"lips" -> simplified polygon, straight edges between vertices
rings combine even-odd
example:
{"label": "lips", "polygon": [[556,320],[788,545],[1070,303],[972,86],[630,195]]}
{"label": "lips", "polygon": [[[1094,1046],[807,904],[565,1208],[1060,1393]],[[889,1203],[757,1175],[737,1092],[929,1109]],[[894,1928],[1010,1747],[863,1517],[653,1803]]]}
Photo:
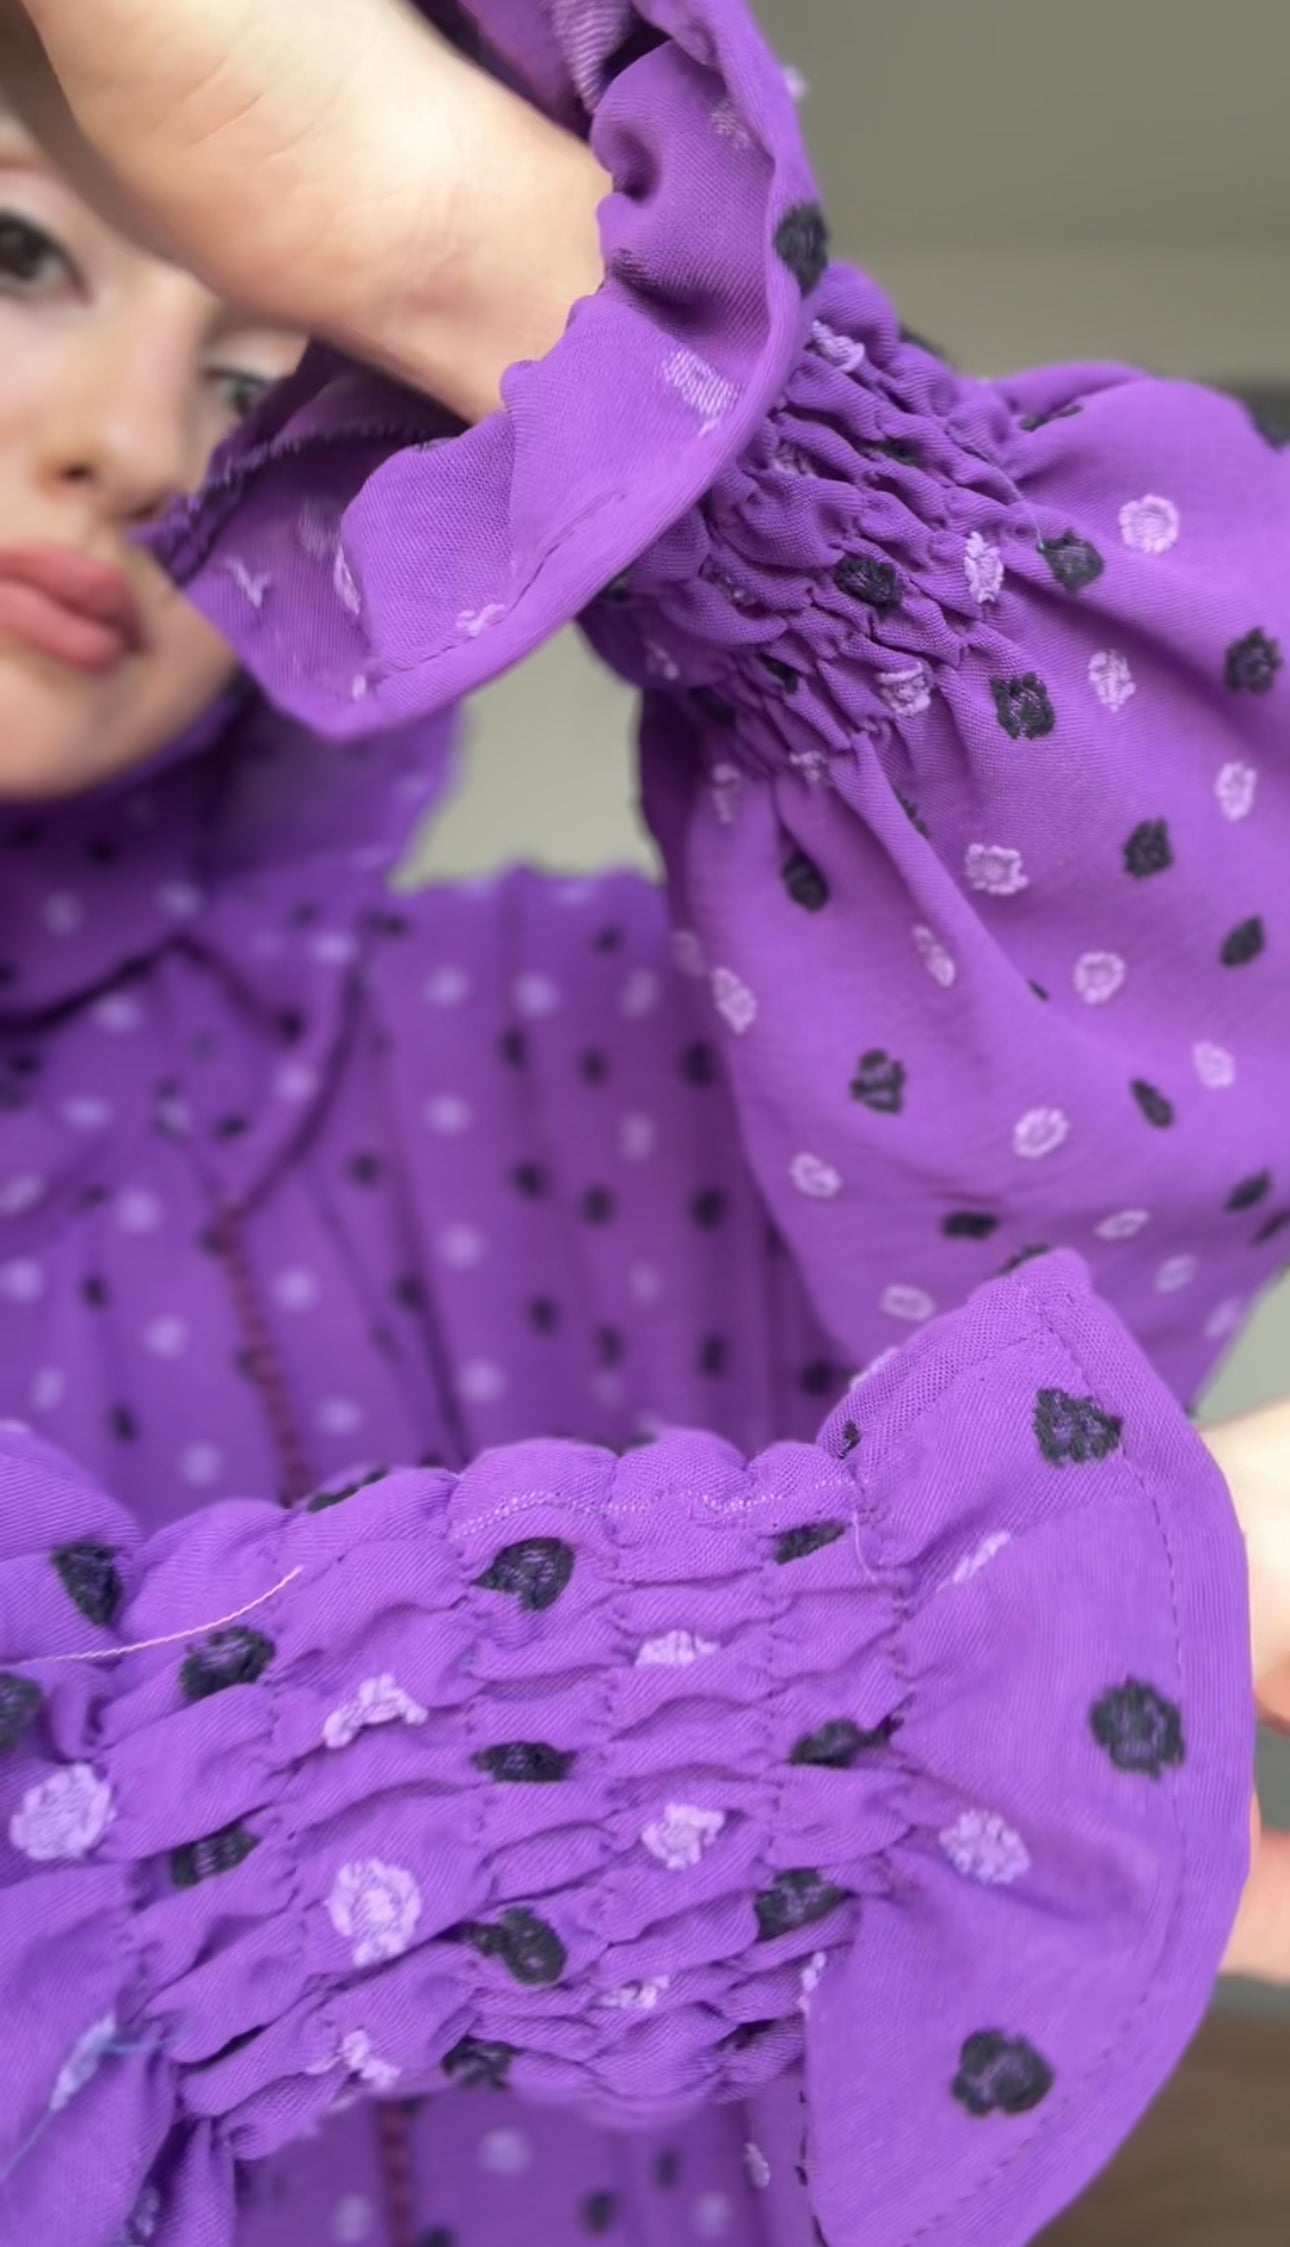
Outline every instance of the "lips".
{"label": "lips", "polygon": [[137,601],[125,573],[65,545],[0,549],[0,634],[73,668],[100,675],[114,671],[144,646],[143,621]]}

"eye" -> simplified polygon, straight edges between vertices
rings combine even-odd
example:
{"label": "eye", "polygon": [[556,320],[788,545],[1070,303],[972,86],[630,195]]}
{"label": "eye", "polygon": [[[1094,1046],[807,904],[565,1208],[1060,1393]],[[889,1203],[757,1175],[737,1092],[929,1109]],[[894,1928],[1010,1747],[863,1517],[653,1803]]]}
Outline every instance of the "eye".
{"label": "eye", "polygon": [[48,294],[70,282],[75,285],[79,278],[69,258],[54,239],[40,227],[14,213],[0,211],[0,291],[14,295],[29,296]]}
{"label": "eye", "polygon": [[267,393],[271,386],[270,378],[238,369],[217,367],[209,370],[208,378],[223,408],[233,420],[240,422],[246,419]]}

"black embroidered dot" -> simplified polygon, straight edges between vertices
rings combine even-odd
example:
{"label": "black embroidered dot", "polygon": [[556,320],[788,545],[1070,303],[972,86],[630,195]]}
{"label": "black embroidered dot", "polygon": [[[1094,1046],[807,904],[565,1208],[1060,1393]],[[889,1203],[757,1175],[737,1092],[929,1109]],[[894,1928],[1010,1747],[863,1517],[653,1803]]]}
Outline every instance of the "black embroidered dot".
{"label": "black embroidered dot", "polygon": [[420,2236],[415,2247],[458,2247],[456,2236],[447,2226],[435,2226]]}
{"label": "black embroidered dot", "polygon": [[384,1166],[380,1157],[372,1152],[363,1151],[354,1155],[348,1163],[348,1175],[356,1185],[366,1188],[377,1184],[383,1176]]}
{"label": "black embroidered dot", "polygon": [[580,1056],[578,1065],[581,1078],[589,1084],[598,1085],[606,1081],[610,1072],[610,1065],[605,1053],[595,1049],[589,1049]]}
{"label": "black embroidered dot", "polygon": [[718,1228],[724,1221],[727,1214],[728,1202],[726,1194],[719,1188],[711,1187],[699,1191],[690,1201],[689,1213],[693,1223],[701,1229],[712,1230]]}
{"label": "black embroidered dot", "polygon": [[879,454],[903,465],[917,465],[921,458],[919,447],[915,442],[906,438],[894,437],[880,441],[876,449]]}
{"label": "black embroidered dot", "polygon": [[1166,1769],[1181,1766],[1186,1757],[1180,1709],[1150,1685],[1130,1679],[1121,1686],[1108,1691],[1092,1708],[1089,1719],[1093,1736],[1117,1770],[1158,1780]]}
{"label": "black embroidered dot", "polygon": [[786,860],[781,869],[781,877],[787,894],[791,901],[806,911],[820,912],[830,901],[830,888],[827,879],[813,861],[804,852],[796,851]]}
{"label": "black embroidered dot", "polygon": [[1262,695],[1270,692],[1283,662],[1279,644],[1260,629],[1255,629],[1231,645],[1225,654],[1224,683],[1231,692],[1249,692]]}
{"label": "black embroidered dot", "polygon": [[826,1359],[815,1359],[802,1368],[798,1377],[798,1385],[803,1394],[814,1397],[824,1397],[832,1394],[841,1385],[841,1376],[832,1362]]}
{"label": "black embroidered dot", "polygon": [[1052,1253],[1051,1247],[1046,1244],[1027,1244],[1009,1257],[1001,1268],[1001,1276],[1006,1276],[1015,1272],[1028,1263],[1042,1258]]}
{"label": "black embroidered dot", "polygon": [[125,1404],[118,1404],[111,1409],[108,1416],[108,1424],[110,1431],[119,1442],[129,1443],[137,1441],[140,1433],[137,1417],[132,1408]]}
{"label": "black embroidered dot", "polygon": [[916,803],[897,788],[894,792],[897,801],[910,824],[924,839],[930,840],[930,831]]}
{"label": "black embroidered dot", "polygon": [[721,1378],[727,1373],[729,1358],[729,1346],[726,1338],[719,1335],[710,1335],[702,1340],[697,1355],[697,1371],[706,1378]]}
{"label": "black embroidered dot", "polygon": [[1133,1096],[1147,1122],[1159,1129],[1169,1128],[1175,1123],[1175,1110],[1173,1105],[1156,1087],[1144,1080],[1134,1080],[1131,1086]]}
{"label": "black embroidered dot", "polygon": [[520,1069],[526,1065],[528,1057],[527,1041],[522,1030],[512,1028],[504,1032],[499,1040],[499,1052],[501,1060],[509,1067]]}
{"label": "black embroidered dot", "polygon": [[1239,925],[1224,941],[1220,954],[1221,963],[1227,968],[1236,968],[1250,963],[1263,953],[1266,941],[1264,926],[1261,918],[1253,917]]}
{"label": "black embroidered dot", "polygon": [[412,1312],[424,1311],[426,1301],[424,1285],[417,1275],[405,1274],[396,1279],[393,1289],[394,1298],[401,1307]]}
{"label": "black embroidered dot", "polygon": [[99,1543],[82,1540],[56,1547],[51,1556],[54,1567],[69,1598],[86,1619],[99,1626],[108,1626],[117,1614],[122,1598],[122,1585],[113,1548]]}
{"label": "black embroidered dot", "polygon": [[772,2019],[759,2019],[741,2023],[720,2041],[720,2049],[733,2053],[744,2052],[762,2042],[779,2027],[780,2023]]}
{"label": "black embroidered dot", "polygon": [[990,683],[999,724],[1012,740],[1041,738],[1051,733],[1055,726],[1055,715],[1047,689],[1036,673],[1028,672],[1017,677],[993,679]]}
{"label": "black embroidered dot", "polygon": [[681,2169],[680,2155],[673,2149],[665,2149],[657,2155],[653,2167],[654,2181],[658,2189],[666,2191],[674,2190],[678,2182]]}
{"label": "black embroidered dot", "polygon": [[522,1610],[539,1613],[553,1606],[567,1587],[574,1571],[575,1553],[567,1543],[555,1538],[532,1538],[511,1544],[501,1550],[475,1584],[480,1588],[513,1596]]}
{"label": "black embroidered dot", "polygon": [[1265,1170],[1244,1180],[1234,1188],[1225,1205],[1227,1212],[1243,1212],[1253,1207],[1266,1198],[1272,1189],[1273,1179],[1271,1171]]}
{"label": "black embroidered dot", "polygon": [[770,1888],[756,1895],[754,1902],[759,1942],[770,1941],[820,1921],[849,1900],[849,1892],[826,1880],[816,1870],[796,1869],[779,1873]]}
{"label": "black embroidered dot", "polygon": [[11,1751],[31,1724],[42,1703],[41,1689],[34,1681],[11,1673],[0,1673],[0,1754]]}
{"label": "black embroidered dot", "polygon": [[1071,530],[1055,539],[1040,542],[1039,550],[1056,580],[1066,592],[1077,595],[1099,579],[1104,572],[1105,564],[1101,555],[1092,544]]}
{"label": "black embroidered dot", "polygon": [[844,1460],[852,1456],[861,1444],[861,1432],[855,1421],[849,1420],[842,1424],[838,1456]]}
{"label": "black embroidered dot", "polygon": [[599,2190],[588,2195],[583,2199],[580,2209],[580,2218],[582,2229],[592,2236],[603,2236],[614,2228],[618,2221],[619,2205],[617,2194],[608,2190]]}
{"label": "black embroidered dot", "polygon": [[538,1785],[554,1784],[566,1778],[575,1761],[574,1754],[541,1742],[516,1741],[500,1744],[480,1751],[472,1757],[473,1766],[503,1784]]}
{"label": "black embroidered dot", "polygon": [[980,1241],[990,1238],[999,1228],[1002,1221],[998,1216],[988,1212],[976,1211],[958,1211],[950,1214],[943,1220],[942,1231],[945,1237],[950,1239]]}
{"label": "black embroidered dot", "polygon": [[506,2089],[512,2064],[517,2055],[517,2048],[503,2041],[485,2040],[467,2034],[450,2050],[441,2063],[444,2075],[462,2088],[487,2088],[499,2091]]}
{"label": "black embroidered dot", "polygon": [[737,717],[735,706],[725,697],[709,686],[700,686],[692,689],[691,700],[702,715],[715,725],[727,729],[735,724]]}
{"label": "black embroidered dot", "polygon": [[700,1041],[689,1046],[682,1055],[680,1063],[681,1073],[687,1082],[695,1085],[706,1086],[716,1082],[717,1069],[713,1049],[705,1042]]}
{"label": "black embroidered dot", "polygon": [[789,696],[795,693],[800,682],[797,671],[780,659],[768,654],[763,653],[758,657],[763,666]]}
{"label": "black embroidered dot", "polygon": [[615,1367],[622,1363],[626,1354],[626,1340],[621,1330],[606,1325],[598,1328],[595,1335],[596,1352],[601,1366],[608,1368]]}
{"label": "black embroidered dot", "polygon": [[1290,422],[1277,411],[1263,406],[1248,408],[1252,426],[1267,445],[1275,451],[1283,451],[1290,447]]}
{"label": "black embroidered dot", "polygon": [[258,1631],[242,1626],[234,1626],[211,1633],[201,1646],[190,1653],[183,1662],[180,1673],[181,1690],[188,1701],[198,1702],[231,1687],[255,1682],[272,1661],[275,1649],[272,1641]]}
{"label": "black embroidered dot", "polygon": [[904,1064],[890,1055],[885,1049],[872,1049],[862,1055],[850,1087],[851,1098],[877,1114],[897,1115],[903,1112],[907,1082],[907,1071]]}
{"label": "black embroidered dot", "polygon": [[217,1120],[213,1128],[213,1137],[219,1142],[228,1143],[245,1136],[250,1127],[248,1118],[239,1114],[229,1114]]}
{"label": "black embroidered dot", "polygon": [[1036,998],[1045,1004],[1050,1002],[1050,993],[1036,981],[1029,980],[1028,987]]}
{"label": "black embroidered dot", "polygon": [[621,605],[629,599],[631,586],[631,571],[629,567],[622,571],[603,588],[600,598],[613,605]]}
{"label": "black embroidered dot", "polygon": [[567,1962],[567,1950],[554,1929],[524,1906],[506,1910],[496,1922],[465,1922],[453,1931],[452,1938],[467,1943],[483,1957],[497,1957],[516,1981],[527,1987],[549,1986],[559,1981]]}
{"label": "black embroidered dot", "polygon": [[1079,416],[1083,410],[1082,406],[1072,403],[1061,407],[1033,413],[1020,419],[1019,428],[1028,433],[1034,433],[1054,422]]}
{"label": "black embroidered dot", "polygon": [[560,1306],[551,1298],[538,1298],[532,1300],[527,1307],[527,1319],[534,1331],[543,1335],[550,1335],[557,1331],[561,1321]]}
{"label": "black embroidered dot", "polygon": [[1281,1210],[1269,1217],[1261,1226],[1254,1237],[1254,1246],[1264,1246],[1290,1228],[1290,1210]]}
{"label": "black embroidered dot", "polygon": [[1043,1388],[1036,1398],[1033,1420],[1034,1432],[1043,1457],[1054,1465],[1085,1464],[1107,1458],[1119,1449],[1123,1430],[1122,1420],[1106,1412],[1092,1397],[1076,1397],[1058,1388]]}
{"label": "black embroidered dot", "polygon": [[1124,847],[1125,870],[1135,879],[1144,879],[1169,869],[1174,861],[1167,820],[1162,819],[1144,821],[1133,832]]}
{"label": "black embroidered dot", "polygon": [[390,1471],[387,1466],[381,1465],[369,1469],[360,1476],[346,1479],[343,1483],[325,1486],[312,1494],[306,1503],[305,1511],[311,1513],[325,1511],[347,1502],[360,1492],[386,1477]]}
{"label": "black embroidered dot", "polygon": [[892,1714],[871,1730],[865,1730],[847,1718],[834,1719],[796,1741],[789,1759],[791,1764],[839,1770],[849,1770],[862,1754],[875,1751],[888,1745],[900,1728],[902,1720],[898,1714]]}
{"label": "black embroidered dot", "polygon": [[904,592],[903,582],[897,569],[889,562],[858,554],[849,554],[840,561],[834,571],[834,582],[844,594],[883,615],[893,612],[901,606]]}
{"label": "black embroidered dot", "polygon": [[527,1199],[540,1199],[546,1195],[549,1189],[549,1182],[546,1172],[535,1162],[524,1162],[515,1166],[511,1173],[511,1183],[515,1191]]}
{"label": "black embroidered dot", "polygon": [[1042,2103],[1052,2089],[1055,2080],[1052,2068],[1025,2038],[1010,2038],[996,2030],[978,2032],[966,2040],[961,2049],[959,2068],[952,2085],[953,2096],[971,2116],[982,2118],[998,2113],[1013,2117],[1028,2113]]}
{"label": "black embroidered dot", "polygon": [[198,1841],[183,1845],[170,1853],[169,1864],[172,1883],[177,1889],[186,1890],[237,1868],[259,1845],[259,1837],[251,1833],[240,1823],[234,1823]]}
{"label": "black embroidered dot", "polygon": [[780,1534],[775,1543],[774,1557],[777,1565],[785,1565],[807,1557],[831,1545],[845,1535],[845,1523],[837,1521],[822,1521],[799,1525]]}
{"label": "black embroidered dot", "polygon": [[102,1309],[109,1306],[111,1299],[111,1292],[107,1281],[103,1276],[96,1274],[89,1274],[82,1280],[80,1288],[81,1297],[86,1306],[93,1309]]}
{"label": "black embroidered dot", "polygon": [[780,220],[774,233],[774,249],[797,281],[804,295],[812,293],[822,279],[829,261],[829,227],[823,212],[817,203],[809,202],[792,206]]}
{"label": "black embroidered dot", "polygon": [[616,1197],[604,1186],[595,1186],[586,1190],[580,1201],[580,1214],[585,1222],[594,1226],[602,1226],[613,1220],[617,1209]]}

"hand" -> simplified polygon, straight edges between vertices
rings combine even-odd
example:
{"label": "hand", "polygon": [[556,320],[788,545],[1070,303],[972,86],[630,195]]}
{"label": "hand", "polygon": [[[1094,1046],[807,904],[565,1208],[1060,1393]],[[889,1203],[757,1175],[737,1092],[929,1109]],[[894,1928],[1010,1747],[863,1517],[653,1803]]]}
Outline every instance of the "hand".
{"label": "hand", "polygon": [[185,263],[216,292],[266,319],[327,338],[434,393],[470,418],[492,407],[506,365],[551,348],[576,297],[598,287],[601,275],[595,212],[606,182],[586,149],[457,55],[403,0],[140,0],[0,0],[0,58],[37,131],[114,221]]}
{"label": "hand", "polygon": [[[1263,1721],[1281,1730],[1290,1730],[1290,1404],[1283,1404],[1207,1432],[1205,1440],[1227,1480],[1246,1540],[1250,1563],[1252,1650],[1257,1705]],[[1276,1982],[1290,1982],[1290,1835],[1263,1831],[1256,1802],[1252,1809],[1252,1870],[1225,1963],[1226,1971]]]}

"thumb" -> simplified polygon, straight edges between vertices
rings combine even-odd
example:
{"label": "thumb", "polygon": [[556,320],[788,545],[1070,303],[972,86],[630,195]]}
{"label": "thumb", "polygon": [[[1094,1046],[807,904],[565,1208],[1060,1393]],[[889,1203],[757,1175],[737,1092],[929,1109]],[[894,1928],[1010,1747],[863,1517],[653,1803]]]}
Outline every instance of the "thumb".
{"label": "thumb", "polygon": [[1290,1984],[1290,1834],[1260,1831],[1255,1811],[1252,1869],[1224,1964],[1224,1971],[1269,1982]]}

